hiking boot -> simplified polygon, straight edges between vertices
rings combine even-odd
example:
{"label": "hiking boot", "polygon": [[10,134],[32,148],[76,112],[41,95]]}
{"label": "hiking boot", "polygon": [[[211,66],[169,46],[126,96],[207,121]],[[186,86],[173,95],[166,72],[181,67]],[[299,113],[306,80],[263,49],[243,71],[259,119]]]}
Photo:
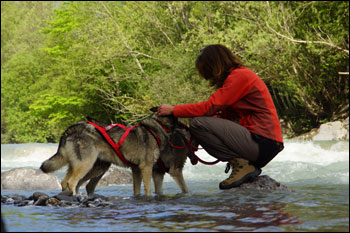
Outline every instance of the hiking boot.
{"label": "hiking boot", "polygon": [[239,186],[245,182],[253,180],[260,175],[262,169],[258,168],[257,168],[253,165],[249,164],[249,161],[245,159],[241,158],[236,158],[234,159],[229,161],[226,168],[225,172],[228,173],[231,165],[232,171],[230,176],[226,179],[224,181],[220,182],[219,188],[222,189],[228,189]]}

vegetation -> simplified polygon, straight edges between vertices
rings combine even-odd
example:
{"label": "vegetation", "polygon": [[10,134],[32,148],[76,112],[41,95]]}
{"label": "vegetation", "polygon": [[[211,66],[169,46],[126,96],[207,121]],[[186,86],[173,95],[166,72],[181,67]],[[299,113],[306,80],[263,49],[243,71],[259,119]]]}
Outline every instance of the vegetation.
{"label": "vegetation", "polygon": [[193,63],[201,48],[209,44],[224,44],[242,59],[247,67],[255,71],[265,82],[270,90],[284,127],[297,135],[337,116],[341,110],[348,105],[349,84],[347,75],[338,72],[348,72],[349,50],[349,1],[290,1],[286,2],[236,1],[172,2],[168,1],[140,2],[103,1],[83,2],[1,1],[1,143],[57,142],[65,128],[90,116],[105,122],[135,123],[149,114],[148,108],[164,103],[177,104],[205,101],[213,91],[208,89],[208,83],[199,77]]}

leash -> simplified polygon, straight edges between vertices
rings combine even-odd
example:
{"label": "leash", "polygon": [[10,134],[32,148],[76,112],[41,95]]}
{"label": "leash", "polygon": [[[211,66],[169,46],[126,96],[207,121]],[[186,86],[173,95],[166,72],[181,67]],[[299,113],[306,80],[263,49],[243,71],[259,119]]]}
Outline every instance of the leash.
{"label": "leash", "polygon": [[[183,149],[188,148],[191,153],[195,158],[196,159],[203,164],[208,165],[214,165],[221,161],[219,160],[208,162],[203,160],[196,155],[195,152],[196,151],[199,149],[203,149],[204,148],[199,148],[195,146],[191,143],[192,141],[192,137],[189,141],[183,134],[183,137],[186,142],[185,146],[178,146],[174,145],[171,141],[169,141],[169,145],[174,148],[177,149]],[[184,129],[189,130],[188,126],[184,124],[180,123],[186,128]],[[197,163],[198,162],[193,162],[191,158],[191,161],[192,165],[196,165]]]}
{"label": "leash", "polygon": [[[132,167],[137,167],[137,165],[128,161],[123,155],[119,148],[121,147],[124,141],[132,129],[133,129],[142,125],[136,125],[128,128],[124,125],[120,124],[112,124],[108,126],[104,127],[102,127],[90,121],[86,122],[94,126],[102,135],[106,140],[110,146],[114,149],[118,156],[127,166]],[[118,143],[115,143],[108,134],[107,131],[108,131],[115,127],[119,127],[125,130],[124,134],[123,134]],[[149,128],[144,126],[147,129],[156,140],[159,148],[160,148],[161,144],[159,137]],[[165,168],[165,166],[163,162],[160,158],[158,158],[157,163],[161,168],[164,172],[168,172],[170,170]]]}

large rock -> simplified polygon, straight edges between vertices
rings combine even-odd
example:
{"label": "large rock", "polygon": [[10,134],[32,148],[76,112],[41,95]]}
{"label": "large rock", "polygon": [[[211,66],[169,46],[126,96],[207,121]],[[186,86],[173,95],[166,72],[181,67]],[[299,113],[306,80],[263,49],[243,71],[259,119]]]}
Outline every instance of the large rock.
{"label": "large rock", "polygon": [[349,117],[346,118],[346,119],[342,121],[338,121],[330,122],[323,124],[318,128],[315,128],[308,132],[293,138],[291,139],[296,140],[311,140],[318,141],[339,140],[349,140]]}
{"label": "large rock", "polygon": [[233,189],[249,189],[266,190],[285,191],[293,191],[286,186],[278,182],[270,177],[266,175],[261,175],[263,176],[258,176],[254,181],[246,183],[244,183],[238,187]]}
{"label": "large rock", "polygon": [[[350,129],[346,128],[346,119],[344,122],[338,121],[326,123],[321,125],[316,135],[312,137],[312,140],[318,141],[333,140],[349,140],[349,130]],[[349,120],[347,118],[347,126],[348,128],[348,122]]]}
{"label": "large rock", "polygon": [[51,189],[53,190],[57,190],[61,189],[60,181],[58,177],[52,174],[48,174],[44,173],[39,169],[25,168],[17,168],[1,173],[1,189],[3,190],[7,189],[8,190],[47,190]]}
{"label": "large rock", "polygon": [[104,175],[100,181],[99,180],[98,186],[106,186],[116,184],[132,184],[133,180],[131,172],[124,169],[120,169],[114,166],[111,166],[107,172]]}

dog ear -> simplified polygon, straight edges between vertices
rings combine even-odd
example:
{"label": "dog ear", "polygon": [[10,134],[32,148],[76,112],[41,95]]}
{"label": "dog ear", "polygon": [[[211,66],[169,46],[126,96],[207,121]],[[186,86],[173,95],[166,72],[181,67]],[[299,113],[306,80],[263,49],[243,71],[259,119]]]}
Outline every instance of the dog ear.
{"label": "dog ear", "polygon": [[158,107],[153,107],[149,109],[151,110],[149,111],[156,112],[158,111]]}

